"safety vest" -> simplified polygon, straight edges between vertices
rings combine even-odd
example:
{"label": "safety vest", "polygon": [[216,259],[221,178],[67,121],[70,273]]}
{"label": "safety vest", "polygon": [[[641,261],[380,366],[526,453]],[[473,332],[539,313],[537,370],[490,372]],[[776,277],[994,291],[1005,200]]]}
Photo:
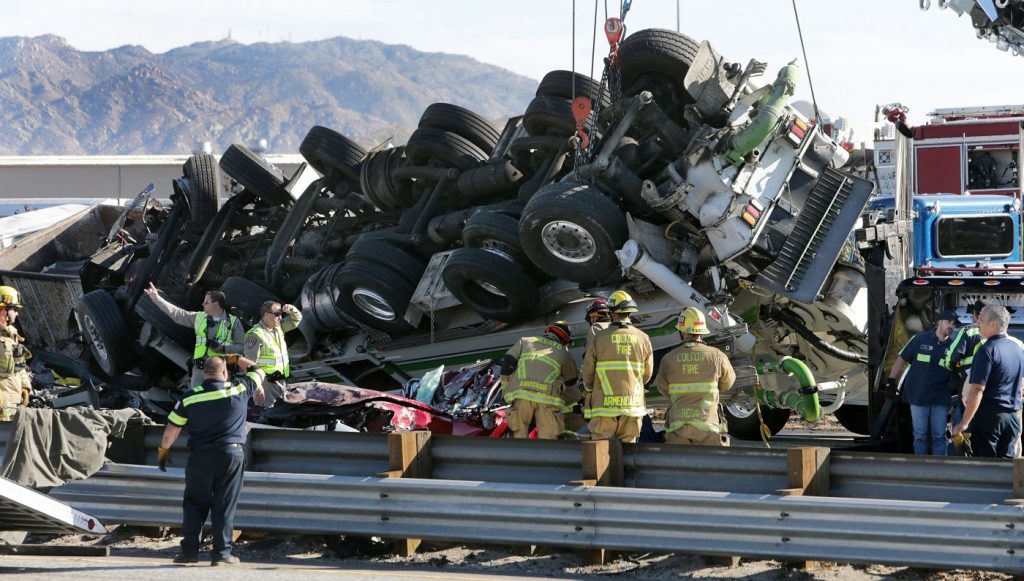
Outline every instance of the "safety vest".
{"label": "safety vest", "polygon": [[[201,312],[196,315],[194,323],[194,329],[196,337],[193,359],[201,359],[208,357],[223,356],[228,353],[208,348],[207,344],[208,340],[207,336],[208,324],[211,317],[204,312]],[[221,318],[215,329],[214,338],[221,343],[227,343],[231,337],[232,331],[239,322],[237,317],[227,313],[225,318]]]}
{"label": "safety vest", "polygon": [[626,416],[641,417],[646,414],[645,390],[644,385],[653,373],[653,350],[646,334],[627,323],[617,322],[597,334],[585,358],[585,377],[588,382],[587,388],[593,390],[590,409],[585,410],[585,418]]}
{"label": "safety vest", "polygon": [[575,381],[576,375],[575,365],[564,346],[556,340],[546,337],[523,338],[509,353],[518,359],[517,367],[509,382],[509,388],[504,394],[506,401],[510,402],[520,399],[563,409],[565,403],[561,396],[563,382]]}
{"label": "safety vest", "polygon": [[[972,366],[974,355],[983,341],[977,326],[972,325],[958,330],[945,354],[939,362],[939,364],[942,368],[952,370],[966,368]],[[965,343],[963,350],[965,355],[957,361],[953,360],[961,343]]]}
{"label": "safety vest", "polygon": [[283,331],[279,325],[272,331],[267,329],[258,323],[246,333],[246,337],[253,335],[260,340],[260,348],[255,361],[258,367],[268,374],[279,372],[285,377],[290,376],[290,369],[286,343]]}

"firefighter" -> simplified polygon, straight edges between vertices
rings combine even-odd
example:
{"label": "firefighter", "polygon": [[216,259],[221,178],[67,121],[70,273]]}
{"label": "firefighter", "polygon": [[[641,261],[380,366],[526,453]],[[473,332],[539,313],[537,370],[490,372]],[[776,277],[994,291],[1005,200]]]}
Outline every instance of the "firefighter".
{"label": "firefighter", "polygon": [[163,298],[152,282],[145,292],[156,306],[170,317],[176,324],[193,328],[195,333],[195,345],[193,354],[189,361],[191,372],[191,382],[190,387],[194,388],[202,383],[204,362],[209,357],[235,355],[241,354],[244,331],[241,321],[227,311],[226,295],[222,292],[216,290],[205,293],[202,312],[194,312],[179,308]]}
{"label": "firefighter", "polygon": [[628,314],[638,311],[637,304],[627,292],[618,289],[608,298],[608,305],[612,320],[608,328],[597,333],[584,358],[583,379],[588,401],[584,410],[592,436],[596,439],[606,439],[617,438],[624,442],[634,442],[640,433],[642,417],[646,415],[645,386],[653,375],[653,350],[648,336],[632,325]]}
{"label": "firefighter", "polygon": [[24,340],[13,325],[21,308],[19,293],[15,288],[8,286],[0,286],[0,420],[6,421],[11,419],[15,409],[19,406],[27,406],[31,389],[31,376],[27,369],[27,361],[31,356],[31,352],[23,345]]}
{"label": "firefighter", "polygon": [[708,331],[704,314],[696,307],[687,307],[679,315],[676,327],[683,342],[680,346],[668,353],[662,360],[655,383],[659,391],[670,400],[666,421],[666,443],[723,446],[729,446],[726,427],[719,413],[719,391],[728,390],[734,384],[736,377],[728,357],[720,350],[703,343],[702,338]]}
{"label": "firefighter", "polygon": [[607,328],[611,322],[611,318],[607,299],[601,298],[597,298],[588,305],[586,312],[586,318],[589,328],[586,343],[586,348],[588,349],[597,333],[602,330]]}
{"label": "firefighter", "polygon": [[[502,384],[508,386],[504,393],[505,400],[512,405],[507,420],[515,438],[528,438],[531,422],[536,424],[539,439],[556,439],[564,430],[564,409],[563,390],[574,389],[578,380],[577,366],[567,350],[571,339],[568,322],[557,321],[546,328],[543,336],[521,338],[499,361],[502,377]],[[573,401],[578,400],[578,394]]]}
{"label": "firefighter", "polygon": [[269,408],[282,396],[286,381],[290,374],[290,365],[285,333],[297,328],[302,319],[302,314],[295,306],[288,304],[283,305],[275,301],[265,301],[261,308],[260,322],[251,328],[245,335],[243,351],[246,358],[253,360],[266,374],[263,384],[265,397],[261,405]]}

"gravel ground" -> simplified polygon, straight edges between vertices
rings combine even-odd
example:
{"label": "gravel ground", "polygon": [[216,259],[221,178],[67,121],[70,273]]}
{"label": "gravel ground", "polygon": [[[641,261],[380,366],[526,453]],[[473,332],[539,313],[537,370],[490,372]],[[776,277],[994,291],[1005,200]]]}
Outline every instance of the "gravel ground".
{"label": "gravel ground", "polygon": [[[569,551],[538,548],[532,556],[525,556],[514,547],[463,545],[455,546],[426,542],[417,553],[408,558],[391,555],[389,543],[369,540],[287,535],[243,535],[236,545],[235,553],[245,562],[275,563],[297,565],[368,567],[385,565],[402,567],[402,571],[421,571],[432,576],[440,572],[584,579],[617,579],[672,580],[687,578],[773,580],[779,579],[866,580],[890,579],[944,581],[1011,579],[1007,574],[966,571],[943,571],[873,565],[841,565],[822,563],[815,570],[803,571],[772,560],[742,560],[737,567],[721,565],[701,557],[671,554],[617,554],[605,565],[588,565],[583,554]],[[33,535],[25,542],[55,545],[91,545],[110,546],[113,555],[172,559],[181,538],[170,533],[161,536],[154,530],[123,526],[101,538],[73,535],[56,537]]]}

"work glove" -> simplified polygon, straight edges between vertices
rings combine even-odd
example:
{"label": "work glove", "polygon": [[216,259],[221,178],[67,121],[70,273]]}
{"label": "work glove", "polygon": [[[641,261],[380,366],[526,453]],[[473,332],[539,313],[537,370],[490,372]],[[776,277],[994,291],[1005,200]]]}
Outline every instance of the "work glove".
{"label": "work glove", "polygon": [[170,450],[162,447],[158,447],[157,454],[157,463],[158,467],[162,472],[166,472],[166,466],[170,461]]}
{"label": "work glove", "polygon": [[21,405],[25,407],[29,406],[30,392],[28,389],[21,389]]}

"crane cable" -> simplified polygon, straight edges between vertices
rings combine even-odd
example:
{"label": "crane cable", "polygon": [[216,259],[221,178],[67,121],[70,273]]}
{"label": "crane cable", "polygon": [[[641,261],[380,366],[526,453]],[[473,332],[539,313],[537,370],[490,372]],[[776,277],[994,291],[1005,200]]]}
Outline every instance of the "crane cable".
{"label": "crane cable", "polygon": [[808,78],[812,99],[812,103],[814,110],[815,120],[818,126],[822,127],[822,122],[816,100],[812,77],[808,60],[797,7],[796,0],[792,0],[792,3],[802,51]]}

